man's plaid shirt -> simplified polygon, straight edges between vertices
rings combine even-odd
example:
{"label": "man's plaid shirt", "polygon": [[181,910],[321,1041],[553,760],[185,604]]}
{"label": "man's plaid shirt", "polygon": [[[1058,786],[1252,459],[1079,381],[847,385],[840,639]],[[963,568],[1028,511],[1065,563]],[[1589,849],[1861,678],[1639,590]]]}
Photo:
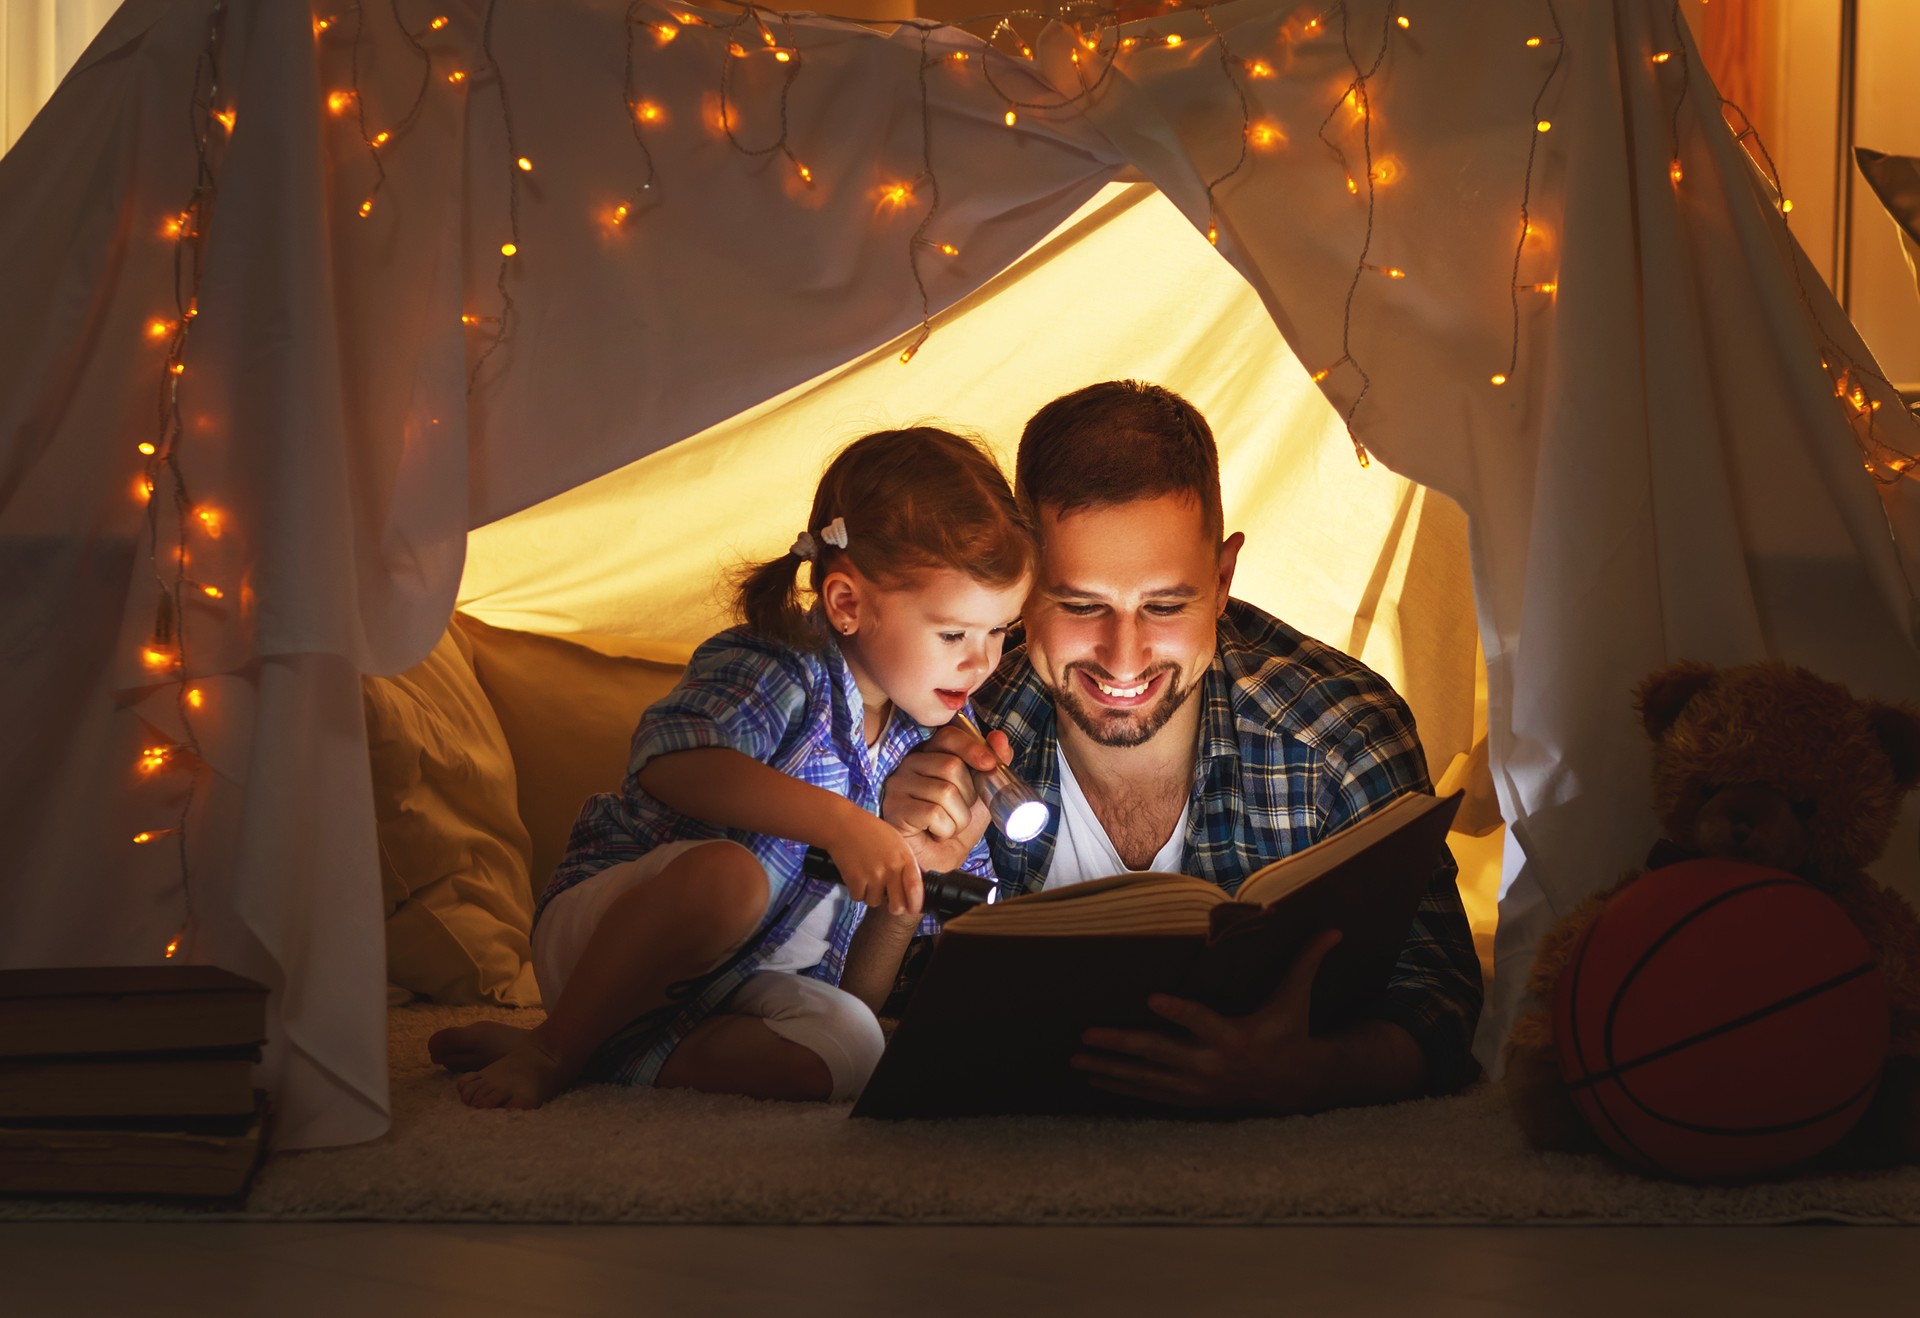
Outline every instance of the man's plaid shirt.
{"label": "man's plaid shirt", "polygon": [[[1355,659],[1305,636],[1252,606],[1234,599],[1219,621],[1216,654],[1195,697],[1202,702],[1199,741],[1181,870],[1212,881],[1230,893],[1262,866],[1323,839],[1405,792],[1431,790],[1425,759],[1409,709],[1386,682]],[[1392,977],[1372,1014],[1406,1028],[1426,1054],[1428,1090],[1450,1093],[1478,1074],[1470,1047],[1483,996],[1479,965],[1455,882],[1456,864],[1444,849]],[[1010,649],[995,675],[975,696],[975,704],[1013,743],[1013,768],[1054,806],[1047,832],[1023,846],[1009,843],[996,829],[988,832],[1003,899],[1043,888],[1055,845],[1061,806],[1056,709],[1020,647]]]}

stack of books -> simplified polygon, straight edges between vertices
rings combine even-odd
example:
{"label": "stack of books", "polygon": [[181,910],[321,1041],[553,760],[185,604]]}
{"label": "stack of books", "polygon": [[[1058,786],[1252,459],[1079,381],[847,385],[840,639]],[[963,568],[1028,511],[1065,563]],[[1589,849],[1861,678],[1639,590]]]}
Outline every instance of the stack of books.
{"label": "stack of books", "polygon": [[266,1147],[267,1107],[253,1077],[265,1036],[266,988],[254,981],[211,966],[144,966],[0,971],[0,1194],[111,1194],[228,1197],[243,1194]]}

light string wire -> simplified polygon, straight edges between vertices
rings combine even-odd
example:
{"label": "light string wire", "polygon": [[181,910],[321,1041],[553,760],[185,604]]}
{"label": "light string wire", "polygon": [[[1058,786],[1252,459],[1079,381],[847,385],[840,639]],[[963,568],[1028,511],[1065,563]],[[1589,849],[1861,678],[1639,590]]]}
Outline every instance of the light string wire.
{"label": "light string wire", "polygon": [[519,212],[522,164],[527,159],[520,154],[506,78],[495,54],[493,44],[494,22],[500,0],[488,0],[482,24],[481,47],[488,73],[496,88],[508,154],[508,241],[501,246],[496,282],[500,305],[496,331],[487,346],[474,363],[469,374],[467,392],[470,397],[487,362],[510,338],[515,325],[516,306],[508,285],[511,264],[518,252],[520,235]]}
{"label": "light string wire", "polygon": [[900,355],[901,364],[908,364],[931,335],[931,305],[929,291],[920,265],[923,245],[931,245],[927,235],[940,209],[941,201],[938,181],[933,168],[932,145],[932,119],[930,103],[928,43],[934,29],[923,25],[918,28],[918,61],[917,76],[919,100],[922,156],[921,169],[915,184],[924,182],[929,194],[929,203],[913,233],[909,246],[909,265],[918,293],[920,308],[920,324],[915,338]]}
{"label": "light string wire", "polygon": [[[143,831],[135,836],[136,845],[158,840],[170,833],[174,839],[183,912],[181,923],[163,951],[166,958],[174,957],[195,928],[189,848],[189,822],[205,757],[194,719],[197,691],[189,682],[186,607],[188,534],[196,511],[181,462],[180,445],[185,432],[179,392],[193,323],[198,315],[209,212],[218,192],[213,163],[213,124],[232,124],[231,112],[222,118],[221,56],[224,48],[226,1],[214,0],[190,95],[189,120],[196,161],[195,184],[187,204],[170,227],[178,240],[173,252],[174,319],[159,392],[158,439],[143,446],[149,562],[158,590],[155,626],[144,656],[149,666],[162,668],[171,674],[182,738],[144,751],[139,766],[148,773],[170,766],[183,749],[187,754],[185,789],[173,827]],[[170,569],[161,565],[159,513],[155,498],[162,473],[170,479],[176,549]]]}
{"label": "light string wire", "polygon": [[[1510,282],[1511,322],[1510,354],[1504,377],[1510,377],[1517,373],[1520,338],[1520,294],[1523,290],[1521,271],[1526,245],[1532,229],[1531,209],[1533,185],[1540,141],[1546,135],[1539,128],[1542,106],[1561,68],[1565,55],[1565,32],[1554,0],[1545,0],[1545,6],[1555,34],[1549,43],[1555,48],[1554,57],[1532,103],[1529,118],[1534,127],[1529,136],[1529,148],[1520,205],[1521,223],[1515,246]],[[1524,286],[1528,290],[1552,292],[1557,288],[1557,282]],[[1504,378],[1493,381],[1496,385],[1504,382]]]}
{"label": "light string wire", "polygon": [[[651,194],[657,178],[657,166],[651,149],[643,132],[644,104],[637,85],[637,65],[636,40],[639,28],[644,22],[640,15],[648,0],[631,0],[626,12],[624,26],[625,57],[623,83],[628,121],[645,166],[645,172],[634,194],[636,204],[647,199],[640,194]],[[616,211],[616,219],[623,221],[626,216]]]}
{"label": "light string wire", "polygon": [[1327,145],[1340,166],[1350,192],[1358,191],[1345,150],[1327,133],[1341,106],[1351,101],[1360,118],[1366,202],[1365,223],[1362,245],[1344,303],[1342,333],[1342,354],[1339,360],[1313,375],[1315,382],[1325,379],[1337,366],[1348,365],[1359,375],[1362,385],[1345,409],[1342,417],[1362,467],[1370,465],[1370,459],[1361,441],[1353,433],[1353,419],[1371,387],[1371,377],[1353,353],[1353,310],[1358,288],[1369,266],[1374,235],[1377,195],[1372,138],[1372,113],[1369,84],[1383,63],[1389,47],[1398,0],[1389,0],[1383,13],[1380,42],[1371,63],[1363,68],[1352,46],[1351,15],[1344,0],[1332,10],[1340,17],[1342,48],[1354,75],[1321,123],[1317,135]]}
{"label": "light string wire", "polygon": [[[354,4],[355,28],[350,51],[350,77],[358,131],[375,170],[375,184],[361,205],[359,213],[363,218],[370,214],[388,180],[381,150],[392,140],[404,135],[415,123],[424,105],[431,77],[431,56],[419,39],[405,24],[399,12],[399,0],[389,0],[394,23],[421,64],[420,82],[410,106],[393,128],[375,133],[370,132],[361,75],[361,61],[367,26],[364,2]],[[445,18],[435,18],[429,30],[436,30],[447,25]]]}

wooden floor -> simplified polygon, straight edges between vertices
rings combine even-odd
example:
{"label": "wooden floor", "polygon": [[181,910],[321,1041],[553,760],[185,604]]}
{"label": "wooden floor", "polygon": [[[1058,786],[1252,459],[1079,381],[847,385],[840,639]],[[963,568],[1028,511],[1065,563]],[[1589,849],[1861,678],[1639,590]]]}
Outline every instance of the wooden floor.
{"label": "wooden floor", "polygon": [[1920,1228],[1243,1228],[619,1227],[333,1224],[90,1225],[0,1223],[0,1310],[11,1318],[300,1316],[577,1315],[702,1315],[1025,1314],[1403,1314],[1434,1318],[1462,1315],[1715,1315],[1912,1314],[1920,1311]]}

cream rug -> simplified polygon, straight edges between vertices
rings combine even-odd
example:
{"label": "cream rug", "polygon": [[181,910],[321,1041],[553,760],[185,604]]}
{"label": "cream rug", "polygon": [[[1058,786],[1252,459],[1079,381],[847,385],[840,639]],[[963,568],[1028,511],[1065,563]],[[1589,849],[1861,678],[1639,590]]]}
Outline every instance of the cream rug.
{"label": "cream rug", "polygon": [[852,1122],[845,1106],[793,1105],[673,1092],[586,1087],[534,1112],[472,1111],[458,1101],[451,1076],[428,1064],[424,1040],[438,1027],[487,1016],[527,1025],[535,1013],[407,1006],[392,1011],[393,1130],[381,1140],[353,1147],[273,1156],[241,1211],[184,1209],[156,1204],[0,1201],[0,1218],[195,1218],[688,1223],[1365,1223],[1768,1224],[1805,1221],[1920,1224],[1920,1170],[1813,1176],[1749,1187],[1699,1188],[1645,1180],[1598,1159],[1528,1152],[1491,1085],[1457,1097],[1299,1118],[1225,1123],[1011,1119],[900,1123]]}

